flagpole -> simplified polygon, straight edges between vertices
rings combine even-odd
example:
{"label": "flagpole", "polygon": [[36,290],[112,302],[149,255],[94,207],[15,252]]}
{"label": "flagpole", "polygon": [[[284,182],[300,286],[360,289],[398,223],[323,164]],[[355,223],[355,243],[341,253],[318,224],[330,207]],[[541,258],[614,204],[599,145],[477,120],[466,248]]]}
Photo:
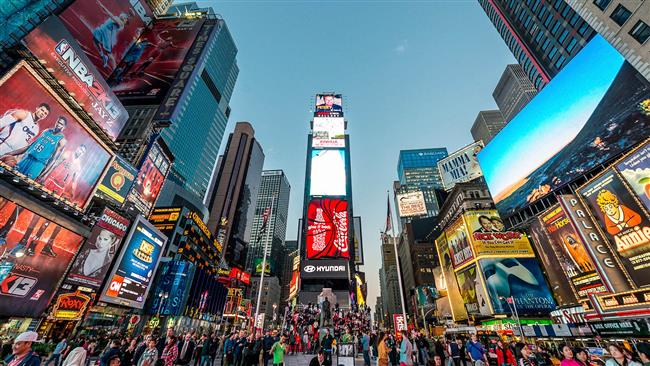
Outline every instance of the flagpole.
{"label": "flagpole", "polygon": [[404,302],[404,295],[402,283],[401,273],[401,269],[397,246],[397,239],[394,235],[394,225],[393,221],[392,212],[390,209],[390,194],[388,191],[388,207],[391,226],[391,233],[390,237],[393,242],[394,249],[396,262],[398,281],[399,288],[400,292],[400,301],[402,309],[405,319],[405,323],[408,324],[408,319],[406,310]]}
{"label": "flagpole", "polygon": [[[255,328],[259,312],[261,305],[261,300],[263,285],[264,277],[266,266],[266,259],[269,245],[264,244],[263,256],[262,269],[260,277],[258,293],[255,314],[253,326],[254,332],[258,332]],[[269,240],[269,235],[271,230],[269,230],[271,216],[273,212],[274,200],[275,196],[271,196],[271,205],[266,228],[267,232],[266,234],[267,238],[267,243]],[[262,324],[261,329],[265,326]]]}

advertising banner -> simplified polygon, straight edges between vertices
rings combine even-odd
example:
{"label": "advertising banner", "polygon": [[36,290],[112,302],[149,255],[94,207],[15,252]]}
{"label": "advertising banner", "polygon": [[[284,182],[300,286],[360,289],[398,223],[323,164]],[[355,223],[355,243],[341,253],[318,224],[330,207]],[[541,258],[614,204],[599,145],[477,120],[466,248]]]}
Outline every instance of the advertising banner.
{"label": "advertising banner", "polygon": [[[172,261],[161,263],[161,267],[156,278],[156,284],[153,294],[150,299],[149,313],[167,316],[179,316],[183,314],[194,275],[195,267],[193,263],[182,260],[172,260]],[[167,298],[156,295],[163,293],[169,294]]]}
{"label": "advertising banner", "polygon": [[105,200],[111,201],[118,205],[122,205],[124,202],[135,180],[137,170],[124,159],[117,155],[107,170],[100,183],[95,194],[97,196]]}
{"label": "advertising banner", "polygon": [[[264,262],[263,264],[263,259],[259,258],[255,259],[255,274],[261,274]],[[267,276],[271,274],[272,270],[272,266],[271,262],[268,257],[266,262],[265,265],[265,270],[264,272]]]}
{"label": "advertising banner", "polygon": [[315,104],[315,111],[314,116],[316,117],[320,116],[329,117],[343,117],[342,102],[342,96],[339,94],[317,94]]}
{"label": "advertising banner", "polygon": [[292,277],[290,282],[289,299],[291,299],[297,296],[300,286],[300,272],[298,271],[293,271],[292,273]]}
{"label": "advertising banner", "polygon": [[170,239],[173,232],[177,225],[182,213],[183,207],[155,207],[149,217],[149,222],[153,224],[153,225]]}
{"label": "advertising banner", "polygon": [[650,334],[650,327],[646,319],[635,320],[634,318],[629,320],[615,320],[591,322],[589,324],[596,333],[604,337],[616,336],[621,337],[640,337],[647,338]]}
{"label": "advertising banner", "polygon": [[650,140],[636,148],[636,149],[624,159],[618,163],[616,167],[630,187],[642,202],[647,210],[650,210]]}
{"label": "advertising banner", "polygon": [[395,314],[393,315],[394,319],[394,329],[396,333],[400,333],[402,331],[407,331],[408,329],[405,316],[402,314]]}
{"label": "advertising banner", "polygon": [[650,134],[650,113],[647,107],[650,97],[650,83],[638,73],[633,66],[626,62],[621,54],[600,35],[596,35],[558,74],[541,92],[520,111],[478,155],[482,171],[498,210],[503,217],[507,217],[587,173],[628,149],[645,140]]}
{"label": "advertising banner", "polygon": [[102,174],[112,158],[112,154],[69,108],[27,64],[21,62],[4,76],[0,81],[0,165],[27,179],[33,184],[49,192],[66,203],[79,209],[84,209],[92,195]]}
{"label": "advertising banner", "polygon": [[111,263],[121,247],[122,239],[125,236],[129,226],[129,220],[121,216],[108,208],[104,208],[101,216],[94,226],[88,238],[83,245],[70,270],[67,277],[67,282],[90,287],[96,289],[100,287],[110,268]]}
{"label": "advertising banner", "polygon": [[312,147],[317,148],[341,148],[345,147],[345,123],[344,118],[340,117],[333,118],[327,117],[316,117],[313,119],[312,136]]}
{"label": "advertising banner", "polygon": [[556,258],[556,262],[571,281],[580,299],[586,299],[590,293],[600,293],[608,291],[596,269],[595,264],[588,252],[586,246],[579,235],[575,231],[571,223],[562,206],[559,205],[543,214],[540,218],[548,238],[549,244]]}
{"label": "advertising banner", "polygon": [[559,251],[551,241],[540,217],[539,217],[530,224],[530,232],[533,245],[537,248],[538,258],[541,262],[542,266],[545,270],[551,288],[556,300],[560,306],[574,305],[578,303],[577,291],[572,283],[569,279],[565,267],[571,264],[568,258],[558,259],[555,251],[563,255],[563,252]]}
{"label": "advertising banner", "polygon": [[467,233],[467,229],[462,215],[456,220],[450,224],[444,230],[447,242],[449,247],[454,268],[457,269],[475,258],[470,244],[470,240]]}
{"label": "advertising banner", "polygon": [[309,279],[349,279],[349,264],[347,260],[341,259],[335,260],[305,260],[301,262],[301,273],[300,277],[302,280]]}
{"label": "advertising banner", "polygon": [[143,162],[140,168],[136,179],[131,190],[128,195],[127,200],[134,204],[135,208],[145,216],[149,216],[151,210],[154,206],[171,166],[172,161],[171,157],[167,155],[158,143],[158,139],[154,139],[150,146]]}
{"label": "advertising banner", "polygon": [[578,233],[596,267],[601,279],[610,292],[619,292],[626,291],[631,289],[631,285],[625,273],[618,257],[607,242],[594,222],[591,215],[576,195],[559,195],[558,200],[560,204],[569,218],[574,230]]}
{"label": "advertising banner", "polygon": [[467,314],[466,309],[462,306],[463,302],[459,289],[454,271],[452,258],[444,232],[436,240],[436,247],[438,254],[448,297],[451,308],[451,314],[455,322],[467,319]]}
{"label": "advertising banner", "polygon": [[417,287],[417,301],[420,307],[427,309],[435,308],[436,300],[439,297],[438,292],[435,286],[431,285],[427,285],[425,286],[421,286]]}
{"label": "advertising banner", "polygon": [[409,217],[426,215],[427,213],[426,205],[423,192],[419,191],[415,192],[403,193],[397,195],[399,216],[402,217]]}
{"label": "advertising banner", "polygon": [[484,146],[482,140],[471,144],[451,154],[447,157],[438,161],[437,163],[443,185],[446,190],[451,190],[455,184],[470,181],[483,175],[477,158],[478,154]]}
{"label": "advertising banner", "polygon": [[364,265],[363,245],[363,241],[361,219],[360,215],[353,217],[353,223],[354,237],[353,236],[354,243],[354,250],[355,264],[360,265]]}
{"label": "advertising banner", "polygon": [[333,150],[312,150],[311,159],[310,192],[310,196],[345,196],[347,191],[346,168],[346,158],[344,149],[335,149]]}
{"label": "advertising banner", "polygon": [[536,258],[491,258],[479,260],[479,267],[484,276],[487,293],[495,313],[511,313],[510,309],[506,300],[510,297],[514,298],[515,304],[520,315],[534,315],[547,314],[556,309],[556,305]]}
{"label": "advertising banner", "polygon": [[650,284],[650,221],[642,208],[633,195],[626,187],[617,174],[610,168],[603,173],[597,178],[579,188],[578,191],[589,207],[591,212],[602,228],[612,247],[630,276],[636,284],[640,287]]}
{"label": "advertising banner", "polygon": [[144,217],[138,215],[124,244],[119,257],[115,263],[101,296],[100,301],[139,309],[143,308],[165,243],[168,239],[150,224]]}
{"label": "advertising banner", "polygon": [[204,22],[204,19],[158,19],[153,22],[152,28],[146,30],[140,38],[133,44],[108,80],[115,93],[120,99],[129,103],[160,103],[167,94]]}
{"label": "advertising banner", "polygon": [[54,302],[53,309],[52,308],[51,318],[59,320],[80,320],[91,301],[91,296],[78,291],[59,295]]}
{"label": "advertising banner", "polygon": [[467,211],[464,215],[467,231],[471,233],[471,241],[473,245],[474,254],[477,258],[486,257],[535,257],[526,234],[516,231],[506,230],[505,227],[496,210],[481,210],[479,211]]}
{"label": "advertising banner", "polygon": [[97,70],[56,15],[48,18],[24,38],[22,42],[47,70],[61,83],[63,87],[107,134],[112,140],[116,140],[120,132],[128,119],[128,114],[121,103],[113,93],[101,74]]}
{"label": "advertising banner", "polygon": [[308,259],[329,258],[350,258],[349,243],[349,219],[348,204],[346,200],[336,199],[324,198],[322,199],[313,199],[309,202],[307,216],[306,253]]}
{"label": "advertising banner", "polygon": [[471,265],[456,273],[456,276],[462,299],[468,314],[473,315],[491,315],[491,314],[485,290],[478,275],[477,269],[477,265]]}
{"label": "advertising banner", "polygon": [[42,315],[52,299],[67,268],[77,252],[83,240],[81,236],[70,231],[39,215],[4,198],[0,198],[0,252],[5,264],[12,263],[12,268],[0,284],[0,313],[5,316],[36,317]]}
{"label": "advertising banner", "polygon": [[60,17],[86,54],[105,79],[109,77],[117,65],[153,18],[153,14],[145,0],[114,1],[110,0],[76,0],[61,13]]}

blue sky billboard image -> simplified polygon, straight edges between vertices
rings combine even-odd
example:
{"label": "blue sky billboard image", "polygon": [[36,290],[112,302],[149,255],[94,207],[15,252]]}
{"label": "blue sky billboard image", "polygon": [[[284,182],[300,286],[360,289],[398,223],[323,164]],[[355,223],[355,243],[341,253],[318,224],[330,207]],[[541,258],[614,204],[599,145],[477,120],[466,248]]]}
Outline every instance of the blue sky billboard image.
{"label": "blue sky billboard image", "polygon": [[482,170],[500,214],[507,216],[548,194],[645,139],[650,133],[650,84],[602,37],[596,36],[478,155]]}

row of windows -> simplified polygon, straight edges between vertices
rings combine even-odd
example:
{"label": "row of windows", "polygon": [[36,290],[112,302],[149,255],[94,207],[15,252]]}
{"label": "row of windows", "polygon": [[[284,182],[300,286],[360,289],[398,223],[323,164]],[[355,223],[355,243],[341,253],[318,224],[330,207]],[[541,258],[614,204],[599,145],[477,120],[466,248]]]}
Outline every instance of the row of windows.
{"label": "row of windows", "polygon": [[[640,19],[630,30],[628,34],[638,42],[643,45],[649,37],[650,39],[650,26]],[[610,15],[610,19],[620,26],[623,26],[628,21],[632,14],[631,11],[621,4],[617,5]],[[612,0],[593,0],[594,5],[604,12],[610,4]]]}

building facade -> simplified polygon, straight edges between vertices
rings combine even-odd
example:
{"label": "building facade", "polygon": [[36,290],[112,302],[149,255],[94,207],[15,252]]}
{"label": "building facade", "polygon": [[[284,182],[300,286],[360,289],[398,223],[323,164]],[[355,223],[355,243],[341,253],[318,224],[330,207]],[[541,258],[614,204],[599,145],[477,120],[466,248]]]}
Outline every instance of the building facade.
{"label": "building facade", "polygon": [[507,65],[492,95],[503,117],[506,124],[533,99],[537,93],[537,90],[528,77],[522,67],[518,64]]}
{"label": "building facade", "polygon": [[530,0],[526,1],[510,0],[479,0],[479,3],[537,90],[541,90],[596,33],[590,25],[563,0]]}
{"label": "building facade", "polygon": [[480,111],[477,116],[471,128],[471,135],[475,141],[482,141],[486,146],[506,124],[503,115],[500,110],[487,110],[485,111]]}
{"label": "building facade", "polygon": [[[263,280],[263,284],[261,296],[261,304],[259,310],[259,314],[265,314],[264,326],[267,326],[273,323],[273,314],[276,313],[276,321],[281,318],[281,314],[278,313],[282,311],[281,302],[281,286],[278,277],[272,276],[269,277],[265,276]],[[252,302],[253,308],[257,307],[258,292],[260,287],[260,277],[251,278],[251,284],[249,296]]]}
{"label": "building facade", "polygon": [[575,10],[591,27],[611,43],[646,79],[650,80],[650,45],[647,41],[650,36],[650,3],[636,0],[566,0],[567,4]]}
{"label": "building facade", "polygon": [[[251,273],[256,274],[256,261],[262,260],[266,249],[267,260],[272,270],[278,270],[282,263],[281,251],[285,241],[290,194],[290,185],[286,176],[282,170],[264,170],[261,175],[261,182],[251,229],[251,238],[246,267]],[[266,209],[271,209],[274,208],[265,221]]]}

